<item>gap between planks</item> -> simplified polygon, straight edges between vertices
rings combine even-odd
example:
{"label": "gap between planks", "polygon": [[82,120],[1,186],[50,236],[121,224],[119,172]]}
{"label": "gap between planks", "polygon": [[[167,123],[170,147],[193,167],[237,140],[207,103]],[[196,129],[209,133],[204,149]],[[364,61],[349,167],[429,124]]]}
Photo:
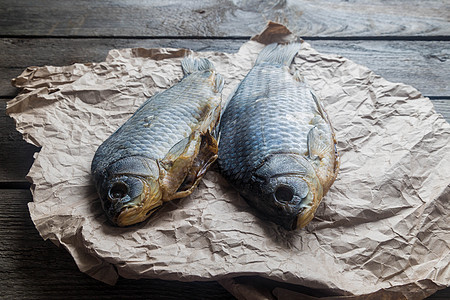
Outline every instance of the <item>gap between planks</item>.
{"label": "gap between planks", "polygon": [[[99,39],[133,39],[140,40],[144,39],[153,40],[169,39],[186,40],[190,40],[194,39],[199,40],[235,40],[246,41],[250,40],[253,36],[169,36],[171,35],[163,36],[150,36],[108,35],[89,36],[77,35],[64,36],[54,35],[23,35],[6,34],[0,35],[0,39],[6,38],[23,39]],[[308,40],[321,41],[329,40],[336,41],[356,41],[360,40],[365,41],[450,41],[450,36],[374,36],[312,36],[304,35],[300,37],[307,42]]]}

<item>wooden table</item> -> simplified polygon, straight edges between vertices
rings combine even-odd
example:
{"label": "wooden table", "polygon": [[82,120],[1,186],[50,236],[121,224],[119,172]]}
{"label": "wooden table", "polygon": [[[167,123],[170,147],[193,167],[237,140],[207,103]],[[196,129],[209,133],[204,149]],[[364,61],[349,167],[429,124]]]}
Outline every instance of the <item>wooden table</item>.
{"label": "wooden table", "polygon": [[[77,62],[102,62],[109,49],[131,47],[181,47],[201,51],[215,50],[233,53],[246,41],[264,27],[267,20],[283,21],[320,52],[339,54],[368,67],[388,80],[412,85],[431,99],[437,111],[450,121],[450,0],[430,1],[370,0],[344,1],[332,0],[302,1],[287,5],[285,1],[220,1],[216,0],[200,1],[177,0],[161,1],[50,1],[0,0],[0,148],[0,186],[1,190],[0,213],[0,298],[113,298],[218,299],[234,299],[231,295],[216,282],[188,283],[157,280],[132,280],[120,279],[117,285],[112,287],[97,281],[80,272],[67,252],[40,237],[29,216],[27,205],[32,199],[26,175],[33,161],[33,153],[40,149],[26,143],[15,129],[13,120],[5,115],[6,102],[17,95],[17,90],[10,85],[10,80],[20,74],[27,66],[68,65]],[[450,287],[433,294],[429,299],[450,299]]]}

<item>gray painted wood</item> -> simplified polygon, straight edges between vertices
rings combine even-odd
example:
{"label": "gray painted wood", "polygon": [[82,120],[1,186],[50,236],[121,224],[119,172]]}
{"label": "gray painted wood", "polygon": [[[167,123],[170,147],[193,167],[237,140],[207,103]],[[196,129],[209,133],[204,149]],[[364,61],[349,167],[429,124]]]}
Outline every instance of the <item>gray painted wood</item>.
{"label": "gray painted wood", "polygon": [[36,1],[18,0],[14,1],[0,0],[0,35],[55,36],[106,36],[110,37],[131,36],[183,36],[222,37],[251,36],[259,32],[268,20],[282,21],[301,36],[327,37],[370,36],[374,37],[387,36],[439,36],[450,35],[449,17],[450,5],[448,1],[414,0],[406,2],[398,0],[385,1],[381,0],[368,0],[350,1],[328,0],[309,1],[303,0],[295,1],[275,0],[271,1],[257,0],[246,1],[236,0],[219,0],[197,1],[175,0],[163,1],[92,1],[88,0],[78,1],[56,1],[46,0]]}
{"label": "gray painted wood", "polygon": [[[14,183],[18,182],[23,183],[27,182],[25,178],[34,160],[33,157],[34,152],[38,151],[38,148],[24,141],[21,134],[15,130],[15,124],[12,118],[11,118],[5,114],[6,100],[0,100],[0,179],[0,183],[6,184],[7,183]],[[0,212],[0,218],[3,216]]]}
{"label": "gray painted wood", "polygon": [[450,98],[448,99],[436,99],[432,100],[432,102],[434,105],[436,112],[440,113],[444,118],[446,121],[450,123]]}
{"label": "gray painted wood", "polygon": [[384,78],[392,82],[400,82],[413,86],[426,96],[450,96],[449,72],[450,68],[450,41],[336,41],[309,41],[312,46],[321,53],[337,54],[352,60],[357,63],[365,66]]}
{"label": "gray painted wood", "polygon": [[[109,50],[117,48],[133,48],[137,47],[152,48],[166,47],[177,48],[187,48],[197,51],[213,51],[236,52],[246,40],[178,39],[67,39],[60,38],[41,39],[3,38],[0,42],[0,96],[13,96],[18,92],[10,83],[11,79],[19,75],[27,66],[57,65],[55,66],[69,65],[76,62],[83,63],[104,61]],[[352,41],[337,41],[307,40],[318,52],[341,55],[367,67],[388,80],[412,85],[427,96],[450,96],[450,89],[448,73],[450,69],[450,41],[368,41],[364,40]]]}

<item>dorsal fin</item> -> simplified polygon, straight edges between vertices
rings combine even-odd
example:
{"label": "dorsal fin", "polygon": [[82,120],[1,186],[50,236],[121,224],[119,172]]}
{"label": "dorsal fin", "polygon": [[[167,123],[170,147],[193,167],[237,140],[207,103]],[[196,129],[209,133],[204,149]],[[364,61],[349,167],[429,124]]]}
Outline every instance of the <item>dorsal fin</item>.
{"label": "dorsal fin", "polygon": [[300,49],[302,44],[298,42],[293,42],[286,44],[281,44],[273,43],[268,45],[260,52],[256,61],[255,65],[260,64],[264,62],[267,62],[282,65],[289,66]]}
{"label": "dorsal fin", "polygon": [[193,73],[206,70],[212,72],[214,77],[214,91],[219,94],[222,90],[224,85],[224,77],[219,74],[215,72],[215,68],[212,62],[205,58],[196,58],[189,56],[183,59],[181,63],[183,71],[186,76]]}
{"label": "dorsal fin", "polygon": [[215,86],[214,91],[217,93],[221,93],[224,86],[224,79],[222,75],[216,73],[215,76]]}
{"label": "dorsal fin", "polygon": [[300,72],[299,70],[296,70],[293,75],[293,78],[297,81],[301,83],[305,83],[306,82],[304,77],[303,76]]}

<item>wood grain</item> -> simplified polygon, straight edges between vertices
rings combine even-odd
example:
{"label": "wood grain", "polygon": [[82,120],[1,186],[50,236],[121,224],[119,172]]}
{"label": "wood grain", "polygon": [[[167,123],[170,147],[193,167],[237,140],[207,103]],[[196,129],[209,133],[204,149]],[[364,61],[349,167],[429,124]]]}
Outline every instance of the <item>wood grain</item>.
{"label": "wood grain", "polygon": [[[57,65],[55,66],[69,65],[73,63],[99,62],[103,61],[110,49],[142,47],[149,48],[169,47],[174,48],[187,48],[197,51],[209,51],[236,52],[247,40],[177,39],[76,39],[52,38],[30,39],[16,38],[2,38],[0,44],[0,96],[14,96],[18,92],[10,83],[11,79],[19,75],[27,66]],[[448,71],[450,67],[450,41],[368,41],[364,40],[352,41],[329,41],[307,40],[318,52],[341,55],[367,67],[388,80],[395,82],[402,82],[413,86],[427,96],[450,96],[450,86],[448,80]]]}
{"label": "wood grain", "polygon": [[358,36],[369,37],[392,36],[450,36],[449,16],[450,6],[449,1],[415,0],[406,2],[398,0],[385,1],[381,0],[337,1],[339,0],[297,1],[275,0],[270,1],[256,0],[228,0],[188,1],[184,0],[156,1],[70,1],[58,1],[46,0],[36,1],[18,0],[14,1],[0,0],[0,36],[96,36],[115,37],[134,36],[153,37],[176,36],[229,37],[244,36],[248,37],[260,32],[268,20],[283,22],[299,35],[306,37],[351,37]]}
{"label": "wood grain", "polygon": [[436,112],[440,113],[444,118],[446,121],[450,123],[450,99],[433,99],[432,102],[434,105]]}
{"label": "wood grain", "polygon": [[21,134],[15,130],[15,125],[14,120],[5,114],[6,102],[5,100],[0,100],[0,160],[0,184],[5,185],[19,183],[27,183],[25,177],[29,170],[34,160],[32,155],[40,149],[25,142],[23,139]]}
{"label": "wood grain", "polygon": [[430,97],[441,96],[450,96],[449,74],[450,66],[450,41],[439,42],[429,41],[332,41],[309,41],[312,47],[322,53],[337,54],[349,59],[359,64],[367,67],[384,78],[392,82],[399,82],[413,86],[426,96]]}

